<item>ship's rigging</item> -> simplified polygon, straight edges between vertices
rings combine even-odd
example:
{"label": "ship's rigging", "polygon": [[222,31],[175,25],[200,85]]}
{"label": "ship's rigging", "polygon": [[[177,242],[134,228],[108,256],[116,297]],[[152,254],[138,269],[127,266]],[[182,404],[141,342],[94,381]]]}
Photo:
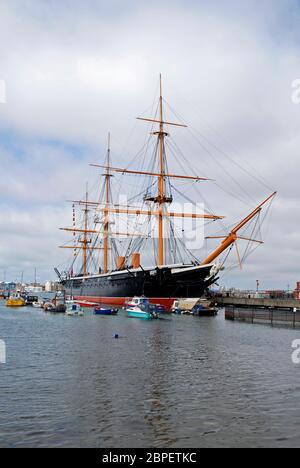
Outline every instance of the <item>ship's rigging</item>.
{"label": "ship's rigging", "polygon": [[[212,179],[203,176],[193,175],[175,174],[168,168],[167,147],[172,154],[176,148],[173,141],[166,143],[169,136],[166,127],[188,128],[185,124],[170,121],[165,119],[161,77],[160,76],[158,114],[155,118],[139,117],[139,121],[147,122],[159,128],[151,132],[156,139],[152,158],[148,170],[143,170],[115,167],[111,160],[111,140],[109,134],[106,158],[104,164],[91,164],[91,166],[101,169],[104,182],[99,200],[90,201],[87,189],[85,199],[73,201],[73,205],[83,209],[83,215],[80,227],[73,221],[72,227],[62,229],[71,233],[76,241],[73,245],[61,246],[74,251],[72,266],[68,271],[70,276],[75,275],[74,268],[75,261],[82,255],[82,265],[77,274],[84,276],[96,273],[109,273],[109,271],[127,269],[131,267],[142,267],[139,257],[135,257],[135,265],[130,264],[131,255],[136,252],[141,252],[143,244],[151,240],[153,244],[153,249],[156,253],[154,263],[159,267],[163,267],[169,263],[177,263],[197,265],[208,265],[216,261],[224,253],[235,247],[239,266],[250,252],[248,248],[241,257],[238,246],[238,240],[245,241],[249,244],[260,245],[263,241],[254,237],[258,229],[259,217],[264,206],[270,202],[275,197],[275,193],[268,197],[240,222],[232,227],[227,235],[208,236],[207,239],[222,240],[221,245],[203,260],[194,254],[186,246],[180,235],[176,235],[176,227],[174,220],[183,218],[208,222],[221,221],[224,217],[216,214],[212,211],[200,213],[188,213],[177,211],[172,211],[168,208],[173,202],[173,192],[179,193],[183,198],[188,198],[186,193],[182,193],[174,184],[179,181],[197,183],[208,182]],[[126,205],[116,204],[112,188],[112,179],[115,173],[124,176],[139,176],[149,180],[140,194],[143,200],[143,205],[138,207],[132,205],[136,197]],[[126,229],[122,231],[113,229],[115,219],[126,216]],[[241,233],[240,231],[249,227],[254,220],[255,225],[250,234]],[[154,230],[151,220],[155,219],[157,226],[157,241],[153,240]],[[101,254],[95,261],[95,253]],[[134,223],[129,222],[132,218],[136,219]]]}

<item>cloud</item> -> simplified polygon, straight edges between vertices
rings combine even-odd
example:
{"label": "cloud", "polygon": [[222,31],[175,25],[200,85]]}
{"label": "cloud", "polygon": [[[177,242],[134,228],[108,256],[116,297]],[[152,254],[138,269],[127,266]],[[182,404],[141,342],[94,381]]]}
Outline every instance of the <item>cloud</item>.
{"label": "cloud", "polygon": [[[228,215],[228,226],[276,188],[281,195],[274,206],[271,226],[266,245],[256,251],[242,274],[229,274],[223,279],[226,284],[252,285],[257,274],[267,286],[285,286],[286,278],[292,283],[297,281],[299,216],[296,209],[298,197],[298,162],[300,107],[292,103],[292,82],[300,76],[298,52],[299,32],[297,19],[300,11],[296,1],[253,1],[204,2],[188,1],[162,2],[136,2],[68,1],[12,1],[0,2],[0,79],[5,80],[7,103],[0,106],[1,136],[0,146],[1,170],[0,178],[1,212],[1,257],[0,268],[9,265],[41,266],[45,278],[51,274],[52,264],[60,259],[52,252],[55,244],[60,242],[61,234],[57,233],[65,200],[81,196],[88,178],[94,186],[100,175],[89,168],[88,162],[101,161],[104,154],[108,130],[112,131],[114,160],[116,164],[128,164],[143,143],[148,128],[134,121],[138,115],[149,115],[154,94],[158,91],[158,73],[163,72],[165,99],[180,114],[175,117],[167,107],[168,117],[184,119],[189,125],[189,131],[174,130],[172,136],[185,155],[193,171],[217,180],[217,184],[207,183],[199,190],[190,189],[194,197],[204,197],[216,213]],[[181,170],[181,165],[169,147],[171,170]],[[132,193],[137,180],[131,177],[128,181]],[[18,238],[15,249],[10,248],[12,235]],[[257,181],[263,177],[267,181],[264,185]]]}

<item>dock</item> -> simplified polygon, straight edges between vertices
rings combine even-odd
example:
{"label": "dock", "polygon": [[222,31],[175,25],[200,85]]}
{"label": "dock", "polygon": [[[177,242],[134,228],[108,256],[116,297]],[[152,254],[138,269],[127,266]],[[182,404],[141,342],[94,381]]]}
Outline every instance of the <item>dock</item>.
{"label": "dock", "polygon": [[254,308],[282,310],[287,310],[294,311],[294,309],[300,310],[300,301],[295,299],[281,299],[259,298],[251,298],[229,297],[215,297],[216,301],[219,307],[227,307],[234,306],[238,308]]}

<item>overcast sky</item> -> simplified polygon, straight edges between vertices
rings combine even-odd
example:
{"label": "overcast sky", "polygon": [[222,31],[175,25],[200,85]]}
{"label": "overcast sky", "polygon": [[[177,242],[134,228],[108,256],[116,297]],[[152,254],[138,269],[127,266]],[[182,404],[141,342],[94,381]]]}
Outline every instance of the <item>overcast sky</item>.
{"label": "overcast sky", "polygon": [[[0,0],[0,79],[6,82],[6,103],[0,104],[0,281],[7,269],[6,279],[18,280],[23,270],[25,281],[33,280],[35,266],[40,280],[55,278],[52,267],[63,263],[66,254],[56,248],[66,240],[64,233],[58,231],[59,226],[71,224],[71,212],[66,200],[81,197],[87,180],[94,186],[99,174],[87,164],[103,160],[108,131],[112,131],[112,151],[116,164],[128,163],[138,150],[140,130],[145,138],[145,128],[134,119],[150,108],[157,90],[159,72],[163,75],[166,100],[190,127],[189,131],[174,130],[173,136],[197,173],[212,178],[218,182],[200,186],[205,198],[218,214],[225,215],[228,227],[274,190],[279,192],[268,218],[264,244],[249,258],[243,269],[226,272],[219,284],[254,289],[256,279],[260,280],[262,288],[285,288],[300,279],[300,222],[299,205],[300,105],[292,101],[292,83],[300,77],[300,3],[295,0],[215,0],[131,1],[121,0]],[[170,156],[169,164],[173,171],[179,169]],[[257,182],[260,176],[265,183]]]}

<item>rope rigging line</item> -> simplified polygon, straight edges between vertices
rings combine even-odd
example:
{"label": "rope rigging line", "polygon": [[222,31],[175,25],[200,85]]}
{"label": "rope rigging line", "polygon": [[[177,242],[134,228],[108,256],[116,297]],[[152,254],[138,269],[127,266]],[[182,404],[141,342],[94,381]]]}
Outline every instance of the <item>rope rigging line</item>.
{"label": "rope rigging line", "polygon": [[[242,193],[248,197],[253,202],[252,197],[236,179],[230,173],[226,168],[214,155],[211,150],[205,147],[203,143],[199,139],[191,130],[191,128],[194,132],[199,134],[209,145],[213,146],[207,138],[203,135],[196,129],[190,126],[186,129],[193,138],[210,157],[213,162],[220,168],[221,167],[223,172],[238,186]],[[166,103],[170,109],[173,114],[179,119],[185,123],[185,120],[181,117]],[[225,191],[236,199],[236,195],[231,193],[227,191],[221,186],[215,184],[221,189]],[[249,205],[247,201],[240,199],[243,203]]]}
{"label": "rope rigging line", "polygon": [[[195,201],[188,197],[186,194],[182,192],[178,189],[172,184],[171,185],[171,186],[175,192],[176,192],[190,203],[194,205],[195,205]],[[207,225],[218,222],[222,222],[222,220],[214,219],[212,220],[204,220],[205,224],[206,225]],[[207,210],[209,214],[213,214],[213,211]]]}
{"label": "rope rigging line", "polygon": [[[235,165],[242,171],[248,175],[262,186],[268,190],[273,191],[275,190],[270,187],[265,179],[260,176],[255,168],[251,167],[250,163],[246,161],[245,162],[250,168],[254,172],[252,173],[231,157],[227,152],[220,148],[214,143],[209,140],[208,138],[201,134],[198,130],[191,126],[188,127],[191,128],[196,132],[200,134],[215,150],[219,152],[224,156],[232,163]],[[175,116],[183,122],[186,123],[184,118],[174,110],[168,102],[164,102],[173,114]],[[213,132],[218,135],[222,138],[225,143],[227,141],[219,132],[206,122],[205,125]],[[232,147],[235,153],[239,156],[236,150],[231,143],[229,143]],[[199,118],[202,120],[202,117]],[[200,114],[197,115],[200,116]],[[203,121],[204,123],[204,118]]]}
{"label": "rope rigging line", "polygon": [[[153,100],[152,105],[147,108],[141,115],[147,114],[149,110],[150,115],[153,115],[155,104],[157,102],[157,98],[159,87],[159,82],[158,82]],[[129,132],[129,136],[130,137],[126,138],[126,143],[124,143],[123,148],[121,151],[122,156],[125,152],[125,148],[129,146],[129,143],[136,128],[138,124],[136,118],[133,126],[131,131]],[[151,139],[146,136],[145,138],[145,142],[143,146],[146,145],[147,141]],[[155,115],[157,115],[158,111],[158,103],[156,108]],[[128,158],[125,159],[128,160]]]}
{"label": "rope rigging line", "polygon": [[[248,207],[249,205],[250,204],[243,199],[239,197],[235,194],[227,189],[221,186],[217,181],[213,180],[211,182],[221,190],[225,193],[236,199],[237,198],[242,204],[246,204]],[[192,172],[193,173],[194,172],[194,168],[191,164],[189,160],[187,159],[182,151],[174,140],[170,138],[169,143],[171,142],[171,145],[174,145],[181,157]],[[176,159],[180,166],[183,168],[182,163],[176,158]],[[202,172],[203,176],[207,178],[208,178],[203,171]],[[194,184],[193,187],[196,188],[196,184]],[[175,155],[177,153],[174,153],[174,157]]]}

